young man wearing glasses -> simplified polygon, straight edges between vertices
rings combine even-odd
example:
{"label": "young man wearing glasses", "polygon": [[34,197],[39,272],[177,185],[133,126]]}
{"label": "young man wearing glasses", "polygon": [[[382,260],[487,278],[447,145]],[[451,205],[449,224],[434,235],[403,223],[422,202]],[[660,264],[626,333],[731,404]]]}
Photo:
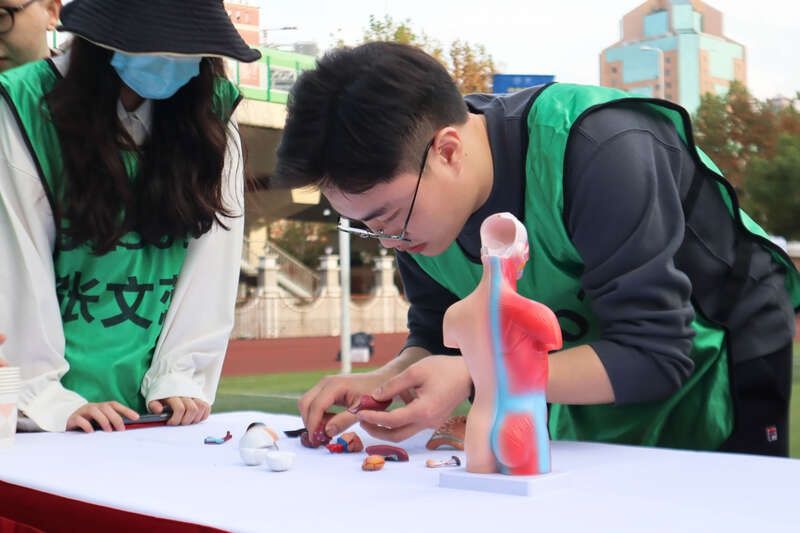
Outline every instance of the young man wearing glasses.
{"label": "young man wearing glasses", "polygon": [[0,0],[0,72],[40,59],[50,57],[51,51],[47,42],[47,31],[54,29],[58,22],[61,5],[61,0]]}
{"label": "young man wearing glasses", "polygon": [[329,53],[294,86],[279,155],[277,178],[294,186],[317,185],[341,216],[364,223],[351,231],[396,249],[409,307],[409,337],[402,353],[382,368],[366,374],[326,377],[301,398],[298,405],[307,427],[316,427],[328,406],[354,404],[363,393],[382,401],[400,395],[408,405],[389,412],[340,413],[326,424],[326,432],[333,436],[357,420],[376,438],[398,441],[441,423],[470,392],[470,379],[465,364],[442,345],[442,318],[446,308],[472,291],[481,277],[479,224],[494,212],[510,212],[526,224],[531,258],[520,282],[520,293],[549,306],[560,320],[565,349],[550,356],[547,390],[551,437],[697,449],[787,455],[794,309],[800,304],[800,277],[790,261],[745,214],[738,211],[734,192],[711,162],[695,147],[687,112],[670,102],[639,98],[608,88],[554,84],[509,95],[461,95],[439,62],[418,49],[390,43],[373,43]]}

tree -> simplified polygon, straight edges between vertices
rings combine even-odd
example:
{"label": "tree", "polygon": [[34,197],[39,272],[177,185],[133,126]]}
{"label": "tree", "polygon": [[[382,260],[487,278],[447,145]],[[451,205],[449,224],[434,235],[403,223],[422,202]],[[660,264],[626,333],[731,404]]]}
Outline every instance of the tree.
{"label": "tree", "polygon": [[770,232],[791,239],[800,239],[800,135],[781,134],[777,141],[774,156],[769,159],[757,156],[750,160],[745,188],[744,206],[748,213]]}
{"label": "tree", "polygon": [[277,221],[271,225],[269,231],[269,240],[285,250],[289,251],[300,261],[312,269],[316,269],[319,263],[319,257],[323,255],[327,246],[331,246],[335,242],[336,230],[334,224],[287,220]]}
{"label": "tree", "polygon": [[418,45],[418,37],[411,28],[409,19],[399,22],[395,22],[389,15],[385,15],[381,20],[374,15],[370,15],[368,26],[364,33],[363,42],[384,41],[389,41],[409,45]]}
{"label": "tree", "polygon": [[740,82],[733,82],[725,95],[704,94],[694,119],[698,145],[713,159],[738,191],[742,207],[769,232],[791,238],[799,238],[800,186],[800,113],[797,108],[800,93],[789,99],[760,101],[752,96]]}
{"label": "tree", "polygon": [[457,40],[451,43],[446,53],[440,43],[423,32],[418,34],[413,30],[409,19],[398,22],[386,14],[382,19],[370,14],[368,26],[364,31],[363,42],[384,41],[396,42],[419,47],[440,61],[451,75],[462,93],[481,92],[490,92],[495,66],[492,58],[483,45]]}
{"label": "tree", "polygon": [[733,81],[727,93],[722,96],[706,93],[701,98],[701,103],[695,116],[694,124],[697,131],[698,144],[717,164],[731,183],[738,189],[742,188],[748,162],[754,155],[769,159],[774,153],[779,132],[777,116],[772,106],[753,97],[744,85],[737,81]]}
{"label": "tree", "polygon": [[484,45],[472,45],[465,41],[457,40],[452,43],[449,51],[450,61],[450,72],[460,90],[463,94],[479,92],[491,92],[492,80],[495,69],[492,57],[486,51]]}
{"label": "tree", "polygon": [[778,127],[780,131],[787,134],[800,136],[800,92],[797,92],[795,96],[789,99],[786,106],[778,111],[777,118]]}
{"label": "tree", "polygon": [[701,96],[701,102],[693,121],[698,146],[715,162],[726,177],[734,184],[738,183],[744,169],[740,165],[738,157],[738,148],[732,141],[730,137],[731,125],[727,105],[724,97],[711,93],[706,93]]}

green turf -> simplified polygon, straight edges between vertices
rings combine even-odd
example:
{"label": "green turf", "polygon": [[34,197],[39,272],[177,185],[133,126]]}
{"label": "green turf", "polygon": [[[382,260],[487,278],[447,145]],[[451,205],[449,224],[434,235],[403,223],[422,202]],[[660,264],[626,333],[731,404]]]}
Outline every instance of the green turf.
{"label": "green turf", "polygon": [[[214,412],[223,412],[243,410],[255,410],[276,413],[299,414],[296,403],[301,394],[318,382],[320,378],[332,372],[323,371],[321,372],[290,373],[233,377],[226,377],[221,380],[214,408]],[[794,348],[795,363],[794,368],[794,381],[791,406],[790,437],[791,457],[800,458],[800,343],[795,343]],[[456,409],[456,414],[466,414],[469,406],[466,402]],[[369,368],[360,368],[355,372],[362,372],[370,370]]]}
{"label": "green turf", "polygon": [[[214,412],[224,412],[244,410],[254,410],[277,413],[299,414],[297,407],[297,400],[302,394],[314,385],[324,376],[333,373],[330,371],[314,371],[316,372],[294,373],[266,374],[247,376],[225,377],[220,382],[214,407]],[[353,369],[355,373],[371,370],[368,368]]]}
{"label": "green turf", "polygon": [[303,392],[312,386],[322,377],[330,372],[318,371],[320,372],[295,373],[265,374],[246,376],[226,377],[222,378],[218,390],[218,394],[255,393],[299,393]]}

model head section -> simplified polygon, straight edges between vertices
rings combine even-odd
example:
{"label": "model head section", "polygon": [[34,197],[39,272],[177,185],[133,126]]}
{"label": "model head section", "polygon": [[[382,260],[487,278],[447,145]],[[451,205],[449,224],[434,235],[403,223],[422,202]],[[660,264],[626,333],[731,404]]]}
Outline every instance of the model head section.
{"label": "model head section", "polygon": [[482,245],[481,254],[486,265],[486,258],[495,257],[499,258],[504,277],[508,281],[516,286],[516,281],[520,278],[529,256],[529,247],[526,227],[511,213],[504,212],[491,215],[485,219],[481,226],[480,232]]}

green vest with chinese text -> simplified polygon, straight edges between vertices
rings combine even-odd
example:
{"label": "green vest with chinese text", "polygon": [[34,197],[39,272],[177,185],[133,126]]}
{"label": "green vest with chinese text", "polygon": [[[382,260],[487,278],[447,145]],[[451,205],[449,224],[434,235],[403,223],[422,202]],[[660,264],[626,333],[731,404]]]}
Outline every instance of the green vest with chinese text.
{"label": "green vest with chinese text", "polygon": [[[52,259],[55,272],[55,291],[59,301],[65,340],[64,353],[70,369],[62,378],[62,384],[92,402],[115,400],[140,412],[147,411],[140,390],[142,380],[150,365],[186,254],[189,239],[174,239],[155,245],[143,245],[136,233],[128,233],[114,250],[102,255],[93,255],[90,243],[71,247],[61,232],[70,221],[56,219],[56,244]],[[0,76],[0,94],[10,107],[28,147],[55,216],[69,186],[69,178],[65,173],[58,133],[50,118],[44,97],[61,78],[52,61],[37,61],[9,71]],[[214,112],[226,121],[231,117],[239,97],[238,90],[226,80],[217,81],[214,99]],[[138,179],[138,160],[132,153],[122,151],[121,156],[132,179]]]}

